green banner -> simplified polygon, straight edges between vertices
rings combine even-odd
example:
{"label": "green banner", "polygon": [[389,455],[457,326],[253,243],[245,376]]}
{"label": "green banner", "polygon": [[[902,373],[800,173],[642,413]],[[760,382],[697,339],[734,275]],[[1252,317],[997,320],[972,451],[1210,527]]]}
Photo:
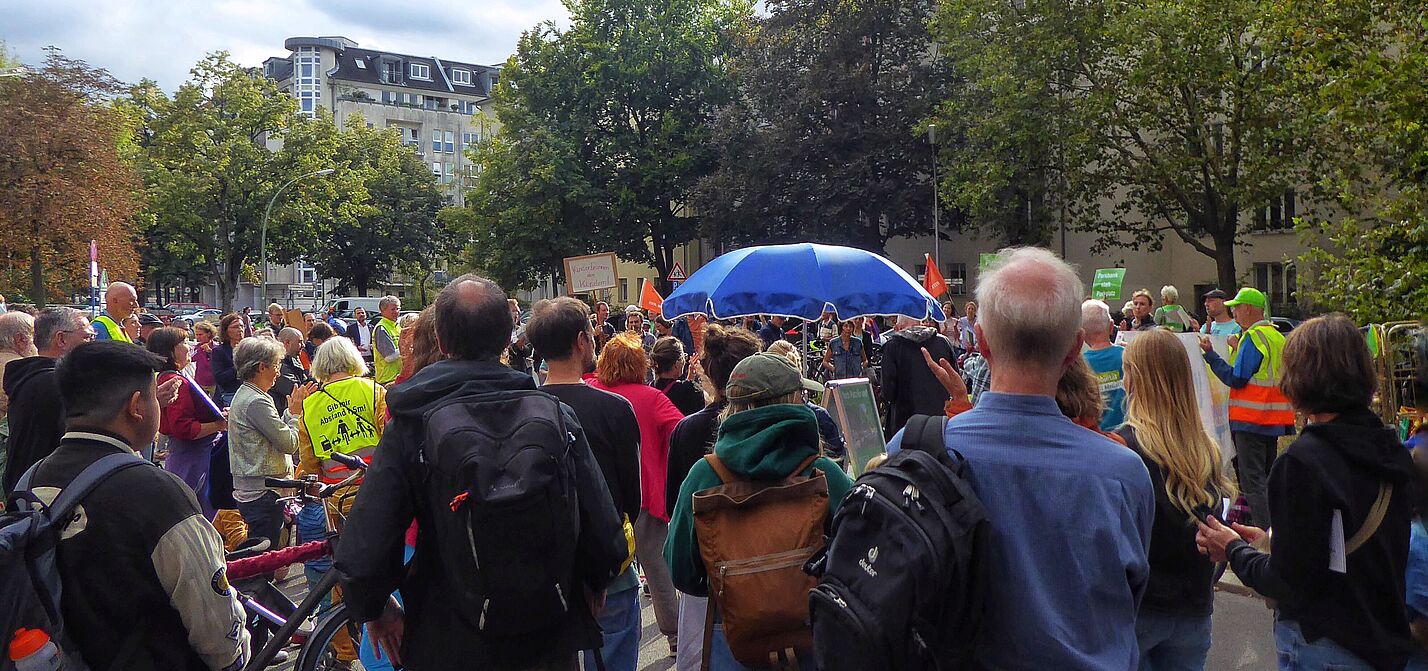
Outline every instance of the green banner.
{"label": "green banner", "polygon": [[1092,297],[1101,300],[1120,300],[1123,281],[1126,272],[1124,268],[1103,268],[1095,271],[1092,289]]}
{"label": "green banner", "polygon": [[986,272],[987,268],[995,262],[999,255],[996,253],[981,253],[979,256],[979,273],[982,273]]}

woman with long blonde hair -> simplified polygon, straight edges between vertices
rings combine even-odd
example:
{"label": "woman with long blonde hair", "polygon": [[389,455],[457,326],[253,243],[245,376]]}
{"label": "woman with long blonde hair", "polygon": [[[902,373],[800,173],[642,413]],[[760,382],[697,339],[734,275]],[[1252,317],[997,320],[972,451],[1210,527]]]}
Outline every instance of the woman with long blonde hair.
{"label": "woman with long blonde hair", "polygon": [[1224,471],[1220,450],[1200,421],[1189,357],[1180,341],[1166,330],[1145,331],[1127,346],[1123,361],[1127,394],[1126,421],[1118,433],[1145,463],[1155,489],[1156,507],[1149,558],[1151,573],[1136,624],[1141,669],[1203,669],[1210,644],[1214,564],[1199,552],[1196,542],[1197,520],[1207,514],[1221,515],[1222,499],[1232,496],[1233,488]]}

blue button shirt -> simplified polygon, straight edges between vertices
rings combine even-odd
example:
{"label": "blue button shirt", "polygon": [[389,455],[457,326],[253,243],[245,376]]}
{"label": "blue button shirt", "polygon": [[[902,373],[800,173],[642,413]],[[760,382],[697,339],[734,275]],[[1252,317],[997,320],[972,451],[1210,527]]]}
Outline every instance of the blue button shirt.
{"label": "blue button shirt", "polygon": [[[987,578],[988,610],[977,660],[991,669],[1134,670],[1139,665],[1135,626],[1137,609],[1149,576],[1148,554],[1154,511],[1152,484],[1142,460],[1131,451],[1064,418],[1052,397],[986,392],[976,407],[949,420],[945,442],[967,458],[967,479],[989,514],[990,569]],[[888,444],[891,453],[900,445],[901,432]]]}

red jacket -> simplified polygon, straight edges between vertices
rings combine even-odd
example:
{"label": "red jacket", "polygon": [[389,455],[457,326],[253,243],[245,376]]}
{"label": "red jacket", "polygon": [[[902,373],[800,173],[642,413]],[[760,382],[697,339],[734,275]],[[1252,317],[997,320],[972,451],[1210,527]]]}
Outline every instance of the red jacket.
{"label": "red jacket", "polygon": [[608,386],[596,380],[590,380],[591,386],[620,395],[632,404],[640,430],[641,509],[664,522],[669,522],[665,497],[670,437],[675,426],[684,416],[659,389],[640,383],[626,383]]}
{"label": "red jacket", "polygon": [[[161,411],[160,433],[170,438],[182,440],[195,440],[199,437],[202,423],[216,421],[220,418],[212,416],[212,412],[200,401],[194,398],[195,391],[185,380],[175,401]],[[161,384],[178,375],[178,373],[167,371],[160,374],[158,381]]]}

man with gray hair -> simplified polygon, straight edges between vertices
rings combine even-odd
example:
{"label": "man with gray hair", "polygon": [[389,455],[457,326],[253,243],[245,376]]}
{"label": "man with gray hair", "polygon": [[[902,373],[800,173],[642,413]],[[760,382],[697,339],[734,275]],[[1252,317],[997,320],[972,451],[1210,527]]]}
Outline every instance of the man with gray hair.
{"label": "man with gray hair", "polygon": [[1082,327],[1087,348],[1083,356],[1097,377],[1105,406],[1100,421],[1100,428],[1104,431],[1113,431],[1125,421],[1124,403],[1126,394],[1123,384],[1123,361],[1124,348],[1111,342],[1110,338],[1114,328],[1108,305],[1099,300],[1091,299],[1082,303]]}
{"label": "man with gray hair", "polygon": [[11,492],[22,474],[36,462],[50,454],[59,443],[64,431],[64,410],[55,375],[55,367],[59,358],[82,343],[95,339],[95,332],[81,312],[72,308],[58,307],[45,310],[34,320],[33,332],[34,342],[38,347],[37,356],[19,358],[6,364],[3,385],[4,392],[10,400],[7,417],[10,433],[7,449],[7,463],[3,481],[4,492]]}
{"label": "man with gray hair", "polygon": [[[1147,470],[1135,452],[1075,424],[1061,413],[1055,399],[1058,381],[1081,351],[1083,285],[1072,268],[1046,249],[1005,249],[980,280],[976,293],[979,310],[975,336],[990,366],[991,387],[973,408],[948,421],[943,442],[965,458],[963,475],[985,508],[992,531],[982,541],[994,570],[981,577],[989,594],[974,665],[989,668],[1134,669],[1138,666],[1136,613],[1149,576],[1148,556],[1155,496]],[[901,433],[888,445],[891,452],[901,447]]]}
{"label": "man with gray hair", "polygon": [[400,300],[395,296],[389,295],[380,299],[379,306],[380,317],[373,332],[374,368],[376,382],[384,385],[392,383],[400,372],[402,366],[400,350],[400,328],[397,322],[400,311]]}
{"label": "man with gray hair", "polygon": [[8,363],[17,359],[36,356],[37,352],[34,342],[34,317],[19,311],[0,313],[0,478],[3,478],[8,450],[9,425],[7,415],[9,397],[3,393],[4,368]]}

